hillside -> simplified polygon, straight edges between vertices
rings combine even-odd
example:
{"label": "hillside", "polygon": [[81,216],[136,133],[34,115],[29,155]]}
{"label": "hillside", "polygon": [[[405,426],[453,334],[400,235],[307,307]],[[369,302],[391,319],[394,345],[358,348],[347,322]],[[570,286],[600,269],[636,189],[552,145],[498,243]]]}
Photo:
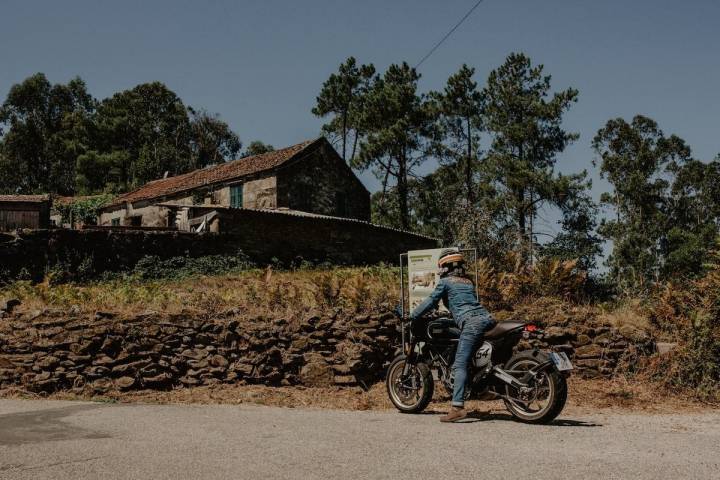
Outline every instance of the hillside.
{"label": "hillside", "polygon": [[[399,342],[398,323],[391,311],[398,302],[397,269],[385,266],[361,268],[301,269],[294,270],[248,269],[217,276],[175,273],[178,279],[143,279],[133,275],[80,284],[14,282],[0,289],[0,298],[17,300],[19,305],[7,309],[0,324],[0,381],[5,394],[104,396],[114,398],[165,401],[257,401],[274,404],[292,403],[377,408],[386,405],[382,383],[385,365],[394,355]],[[659,292],[654,298],[600,304],[571,296],[568,289],[574,281],[559,263],[552,269],[534,271],[546,279],[498,274],[481,267],[482,294],[498,320],[520,319],[546,328],[541,346],[569,352],[578,370],[570,385],[577,403],[585,405],[621,405],[648,408],[657,403],[657,392],[671,393],[671,403],[688,401],[717,402],[717,384],[711,365],[705,367],[713,349],[703,345],[712,339],[682,333],[690,315],[677,309],[679,299],[688,309],[693,290]],[[668,353],[657,354],[656,341],[671,341],[679,346]],[[544,285],[542,294],[535,293],[532,285]],[[703,282],[713,282],[712,273]]]}

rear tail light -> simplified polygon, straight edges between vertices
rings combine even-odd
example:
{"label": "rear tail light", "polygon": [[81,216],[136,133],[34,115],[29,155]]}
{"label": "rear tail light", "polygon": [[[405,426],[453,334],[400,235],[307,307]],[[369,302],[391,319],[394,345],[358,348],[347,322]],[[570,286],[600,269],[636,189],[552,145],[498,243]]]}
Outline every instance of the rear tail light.
{"label": "rear tail light", "polygon": [[525,326],[523,332],[523,338],[528,339],[532,336],[538,336],[543,334],[543,331],[538,326],[530,324],[526,325]]}

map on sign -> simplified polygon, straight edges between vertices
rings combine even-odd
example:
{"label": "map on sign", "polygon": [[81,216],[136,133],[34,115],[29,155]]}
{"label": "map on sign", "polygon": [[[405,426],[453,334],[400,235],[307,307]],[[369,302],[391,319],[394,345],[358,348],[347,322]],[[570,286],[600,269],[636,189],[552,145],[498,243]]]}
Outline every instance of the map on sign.
{"label": "map on sign", "polygon": [[[430,249],[424,250],[408,251],[408,281],[409,303],[409,311],[411,311],[419,304],[426,299],[436,286],[440,278],[437,263],[442,249]],[[441,302],[439,309],[442,313],[448,311]]]}

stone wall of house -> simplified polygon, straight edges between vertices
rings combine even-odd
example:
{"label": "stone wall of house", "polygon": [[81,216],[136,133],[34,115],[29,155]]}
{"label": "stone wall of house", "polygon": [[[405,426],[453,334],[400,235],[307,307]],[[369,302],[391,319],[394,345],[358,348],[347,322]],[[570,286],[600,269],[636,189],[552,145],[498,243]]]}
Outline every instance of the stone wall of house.
{"label": "stone wall of house", "polygon": [[[158,204],[167,204],[188,206],[197,205],[219,205],[230,207],[231,203],[230,185],[223,184],[210,187],[201,187],[194,193],[184,192],[180,194],[150,201],[143,201],[105,208],[99,216],[99,224],[105,226],[111,225],[113,219],[117,219],[120,225],[130,226],[130,217],[142,216],[141,226],[150,227],[164,227],[168,226],[169,209]],[[273,174],[247,180],[243,181],[243,204],[244,208],[265,209],[276,208],[276,178]]]}
{"label": "stone wall of house", "polygon": [[329,260],[342,264],[364,263],[390,262],[397,263],[399,254],[412,250],[438,247],[436,240],[390,228],[378,226],[359,221],[307,216],[300,214],[281,212],[228,209],[219,211],[219,230],[224,234],[236,236],[238,246],[247,254],[254,258],[267,258],[268,251],[278,258],[291,258],[299,256],[307,260],[318,261]]}
{"label": "stone wall of house", "polygon": [[[0,310],[0,388],[19,387],[36,392],[64,390],[91,393],[104,393],[111,390],[162,389],[226,383],[323,386],[336,385],[368,385],[383,378],[387,364],[396,354],[400,338],[397,319],[388,311],[367,315],[346,315],[341,312],[310,312],[301,321],[285,318],[247,318],[234,309],[210,317],[187,314],[168,314],[150,313],[123,318],[107,311],[82,315],[77,308],[66,311],[20,311],[15,302],[10,302],[9,312]],[[584,330],[560,328],[546,331],[545,338],[536,341],[541,348],[566,349],[573,359],[578,373],[585,377],[610,377],[623,361],[636,361],[639,356],[654,352],[654,345],[647,335],[632,331],[590,328]]]}
{"label": "stone wall of house", "polygon": [[370,220],[370,194],[355,175],[330,145],[324,144],[304,158],[297,160],[277,170],[277,184],[278,206],[300,211],[365,220]]}
{"label": "stone wall of house", "polygon": [[170,211],[168,208],[154,204],[140,203],[140,204],[124,206],[111,210],[106,210],[101,213],[99,217],[99,225],[108,226],[112,225],[113,219],[117,219],[121,226],[132,226],[132,217],[141,216],[141,226],[148,227],[168,227],[168,216]]}
{"label": "stone wall of house", "polygon": [[276,259],[288,263],[299,258],[311,261],[328,261],[341,264],[371,264],[381,262],[397,262],[399,253],[413,249],[436,247],[435,240],[420,236],[358,222],[296,216],[277,213],[233,209],[226,223],[228,229],[219,234],[199,234],[184,232],[161,232],[102,230],[41,230],[21,232],[14,240],[0,243],[0,278],[17,278],[20,274],[40,281],[48,269],[60,265],[72,274],[81,269],[88,273],[131,269],[142,257],[150,255],[166,258],[181,256],[195,257],[219,254],[234,254],[241,251],[257,262],[264,263]]}

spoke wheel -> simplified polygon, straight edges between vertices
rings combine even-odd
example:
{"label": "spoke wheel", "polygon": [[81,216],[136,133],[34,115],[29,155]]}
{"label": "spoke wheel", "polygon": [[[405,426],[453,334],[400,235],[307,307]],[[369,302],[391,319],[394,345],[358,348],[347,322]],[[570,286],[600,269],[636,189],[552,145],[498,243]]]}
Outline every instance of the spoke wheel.
{"label": "spoke wheel", "polygon": [[[505,393],[507,397],[504,401],[507,408],[517,419],[529,423],[547,423],[551,421],[562,411],[567,397],[567,385],[565,379],[553,369],[545,369],[537,374],[528,383],[528,387],[519,389],[509,386],[505,386]],[[509,361],[505,368],[507,372],[517,378],[522,377],[525,373],[541,364],[542,360],[530,352],[523,352]]]}
{"label": "spoke wheel", "polygon": [[434,387],[434,382],[430,371],[426,364],[422,363],[411,365],[407,368],[407,372],[404,372],[406,361],[404,356],[400,356],[393,361],[389,367],[386,381],[386,385],[389,397],[396,408],[400,411],[406,413],[416,413],[424,410],[432,398]]}

